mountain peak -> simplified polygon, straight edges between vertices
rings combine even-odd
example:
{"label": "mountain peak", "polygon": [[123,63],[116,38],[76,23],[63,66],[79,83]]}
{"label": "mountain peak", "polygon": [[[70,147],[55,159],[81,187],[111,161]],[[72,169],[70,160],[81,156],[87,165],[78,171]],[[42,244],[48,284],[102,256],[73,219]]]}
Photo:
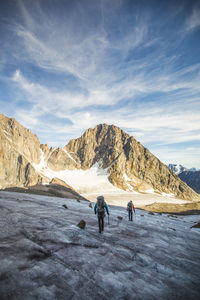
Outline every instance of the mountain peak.
{"label": "mountain peak", "polygon": [[172,172],[146,148],[134,138],[115,125],[100,124],[93,128],[88,129],[80,138],[72,140],[65,147],[66,150],[75,154],[77,158],[75,158],[80,164],[82,169],[90,169],[95,163],[99,163],[103,169],[108,169],[109,177],[110,182],[117,187],[129,191],[133,190],[141,192],[148,190],[152,190],[156,192],[170,193],[177,197],[187,199],[191,197],[196,197],[196,194]]}

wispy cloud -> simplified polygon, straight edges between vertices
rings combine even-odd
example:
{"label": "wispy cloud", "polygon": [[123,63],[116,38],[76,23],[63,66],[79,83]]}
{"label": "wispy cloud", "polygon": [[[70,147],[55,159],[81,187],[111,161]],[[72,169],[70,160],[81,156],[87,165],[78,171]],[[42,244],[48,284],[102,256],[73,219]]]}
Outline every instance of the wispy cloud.
{"label": "wispy cloud", "polygon": [[[199,131],[200,127],[199,113],[200,109],[200,65],[198,59],[192,58],[191,47],[188,43],[186,52],[183,48],[182,30],[186,27],[188,37],[199,25],[199,8],[192,5],[187,18],[181,18],[184,11],[184,2],[175,9],[169,5],[166,18],[163,6],[156,11],[149,7],[143,7],[127,1],[86,1],[84,5],[78,1],[71,1],[59,4],[57,14],[52,3],[47,7],[43,1],[34,1],[29,2],[18,0],[18,6],[21,18],[13,19],[11,29],[15,37],[16,49],[11,51],[15,59],[9,74],[5,75],[16,98],[13,104],[15,108],[15,117],[25,126],[37,133],[43,142],[53,142],[58,145],[64,145],[70,138],[79,136],[86,129],[100,123],[114,124],[126,130],[137,138],[143,143],[166,147],[171,144],[200,141]],[[55,121],[60,119],[68,120],[66,125]],[[21,101],[29,103],[30,107],[20,106]],[[56,116],[54,123],[50,115]],[[186,54],[191,53],[192,59]]]}
{"label": "wispy cloud", "polygon": [[[66,141],[66,137],[70,133],[70,138],[78,136],[82,131],[99,123],[103,123],[114,124],[125,129],[131,134],[139,138],[141,142],[145,143],[152,142],[156,142],[162,144],[177,143],[189,141],[200,140],[200,136],[198,133],[200,126],[199,109],[200,111],[200,102],[196,103],[196,99],[182,102],[182,98],[176,95],[177,101],[172,101],[161,104],[157,103],[157,108],[153,101],[148,104],[135,101],[135,107],[134,102],[127,106],[120,107],[109,104],[106,110],[102,105],[98,110],[95,105],[96,99],[89,96],[90,102],[80,94],[78,96],[64,92],[52,92],[45,87],[35,84],[29,83],[18,70],[14,75],[13,79],[23,91],[29,100],[33,102],[33,106],[32,110],[26,112],[21,109],[16,112],[18,118],[25,125],[32,126],[37,125],[38,122],[43,123],[41,127],[45,127],[45,123],[48,124],[48,118],[43,122],[43,115],[50,112],[59,118],[67,118],[74,125],[68,126],[50,125],[53,131],[63,135],[63,141]],[[196,111],[193,110],[193,104],[196,108]],[[33,117],[37,118],[33,123]],[[30,114],[30,118],[26,117]],[[26,122],[30,120],[30,124]]]}
{"label": "wispy cloud", "polygon": [[186,21],[186,29],[189,31],[193,30],[198,27],[200,26],[200,5],[198,4],[194,5],[194,6],[192,10],[192,12],[189,16]]}

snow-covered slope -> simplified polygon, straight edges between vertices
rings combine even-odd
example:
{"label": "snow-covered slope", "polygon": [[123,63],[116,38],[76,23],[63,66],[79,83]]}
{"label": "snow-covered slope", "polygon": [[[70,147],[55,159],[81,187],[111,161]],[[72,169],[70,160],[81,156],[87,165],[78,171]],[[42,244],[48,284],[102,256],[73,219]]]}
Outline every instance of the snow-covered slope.
{"label": "snow-covered slope", "polygon": [[[200,256],[199,252],[200,234],[200,229],[190,228],[199,220],[199,216],[180,216],[152,214],[137,209],[132,223],[127,220],[127,211],[123,208],[110,206],[110,226],[106,223],[104,234],[100,235],[97,229],[97,219],[92,210],[85,201],[78,202],[74,200],[32,195],[4,192],[0,191],[0,223],[1,227],[0,236],[0,291],[1,299],[85,299],[89,300],[100,299],[194,299],[198,299],[200,292]],[[87,222],[85,230],[79,229],[76,225],[82,218]],[[67,204],[68,209],[63,208],[62,204]],[[122,222],[116,217],[123,216]]]}
{"label": "snow-covered slope", "polygon": [[[129,188],[125,191],[116,187],[110,183],[108,178],[109,174],[107,169],[102,169],[101,162],[95,164],[89,169],[85,170],[79,169],[69,170],[53,171],[47,164],[44,158],[44,154],[41,149],[41,160],[39,164],[33,164],[33,166],[38,173],[42,176],[47,177],[50,181],[54,178],[58,178],[62,180],[72,187],[79,193],[85,197],[90,200],[94,199],[97,195],[102,194],[106,195],[109,202],[116,205],[126,206],[125,202],[130,198],[133,200],[141,199],[143,201],[139,201],[138,206],[142,206],[146,204],[150,204],[155,201],[159,202],[180,203],[185,203],[185,200],[175,199],[173,194],[162,193],[162,195],[158,195],[158,193],[154,193],[154,189],[149,189],[143,192],[142,194],[134,191],[131,185],[129,185],[130,178],[124,173],[124,178]],[[144,192],[147,195],[145,199],[143,196]]]}
{"label": "snow-covered slope", "polygon": [[107,169],[102,169],[98,163],[94,164],[90,169],[86,170],[79,169],[69,170],[54,171],[48,167],[44,159],[44,154],[41,150],[41,160],[39,164],[33,164],[33,166],[39,174],[48,178],[51,180],[54,178],[58,178],[64,181],[71,186],[78,192],[84,194],[82,193],[87,193],[98,192],[99,193],[104,192],[113,193],[118,192],[123,193],[123,191],[115,187],[109,182],[108,178],[109,174],[107,173]]}

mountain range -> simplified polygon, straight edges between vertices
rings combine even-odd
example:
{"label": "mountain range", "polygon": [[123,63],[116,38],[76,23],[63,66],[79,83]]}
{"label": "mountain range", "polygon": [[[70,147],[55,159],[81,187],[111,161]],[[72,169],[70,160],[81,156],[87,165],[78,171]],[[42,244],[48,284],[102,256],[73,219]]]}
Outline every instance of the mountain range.
{"label": "mountain range", "polygon": [[[33,186],[37,184],[47,184],[56,178],[56,182],[60,184],[65,184],[79,192],[83,192],[88,187],[93,187],[97,192],[102,191],[107,188],[114,191],[122,190],[132,192],[150,192],[170,194],[181,199],[195,200],[199,199],[197,194],[185,183],[136,139],[114,125],[101,124],[92,129],[90,127],[81,137],[72,140],[62,148],[49,148],[47,144],[40,144],[38,137],[29,130],[25,128],[14,119],[0,114],[0,151],[1,155],[0,160],[0,188],[15,187],[22,187]],[[105,181],[101,181],[103,177]]]}
{"label": "mountain range", "polygon": [[168,168],[174,172],[174,173],[178,175],[179,174],[185,171],[189,171],[194,172],[199,171],[198,169],[193,167],[194,168],[189,168],[189,169],[179,164],[180,165],[176,164],[168,164]]}
{"label": "mountain range", "polygon": [[191,169],[186,168],[181,165],[175,164],[169,164],[168,167],[171,170],[176,174],[180,177],[179,178],[183,181],[195,191],[198,193],[200,193],[200,170],[199,170],[195,168],[189,168]]}

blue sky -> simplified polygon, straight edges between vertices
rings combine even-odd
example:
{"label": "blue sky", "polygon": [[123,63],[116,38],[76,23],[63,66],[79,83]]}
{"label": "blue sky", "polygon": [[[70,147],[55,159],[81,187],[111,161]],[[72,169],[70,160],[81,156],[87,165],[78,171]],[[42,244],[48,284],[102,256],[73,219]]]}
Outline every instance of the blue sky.
{"label": "blue sky", "polygon": [[51,146],[63,146],[72,138],[78,137],[88,128],[101,123],[113,124],[123,129],[137,139],[164,163],[180,163],[187,167],[200,167],[200,1],[140,0],[136,1],[116,0],[75,0],[71,1],[57,0],[0,0],[0,35],[1,39],[0,56],[0,100],[1,112],[7,116],[16,118],[19,122],[37,135],[42,143],[47,143]]}

